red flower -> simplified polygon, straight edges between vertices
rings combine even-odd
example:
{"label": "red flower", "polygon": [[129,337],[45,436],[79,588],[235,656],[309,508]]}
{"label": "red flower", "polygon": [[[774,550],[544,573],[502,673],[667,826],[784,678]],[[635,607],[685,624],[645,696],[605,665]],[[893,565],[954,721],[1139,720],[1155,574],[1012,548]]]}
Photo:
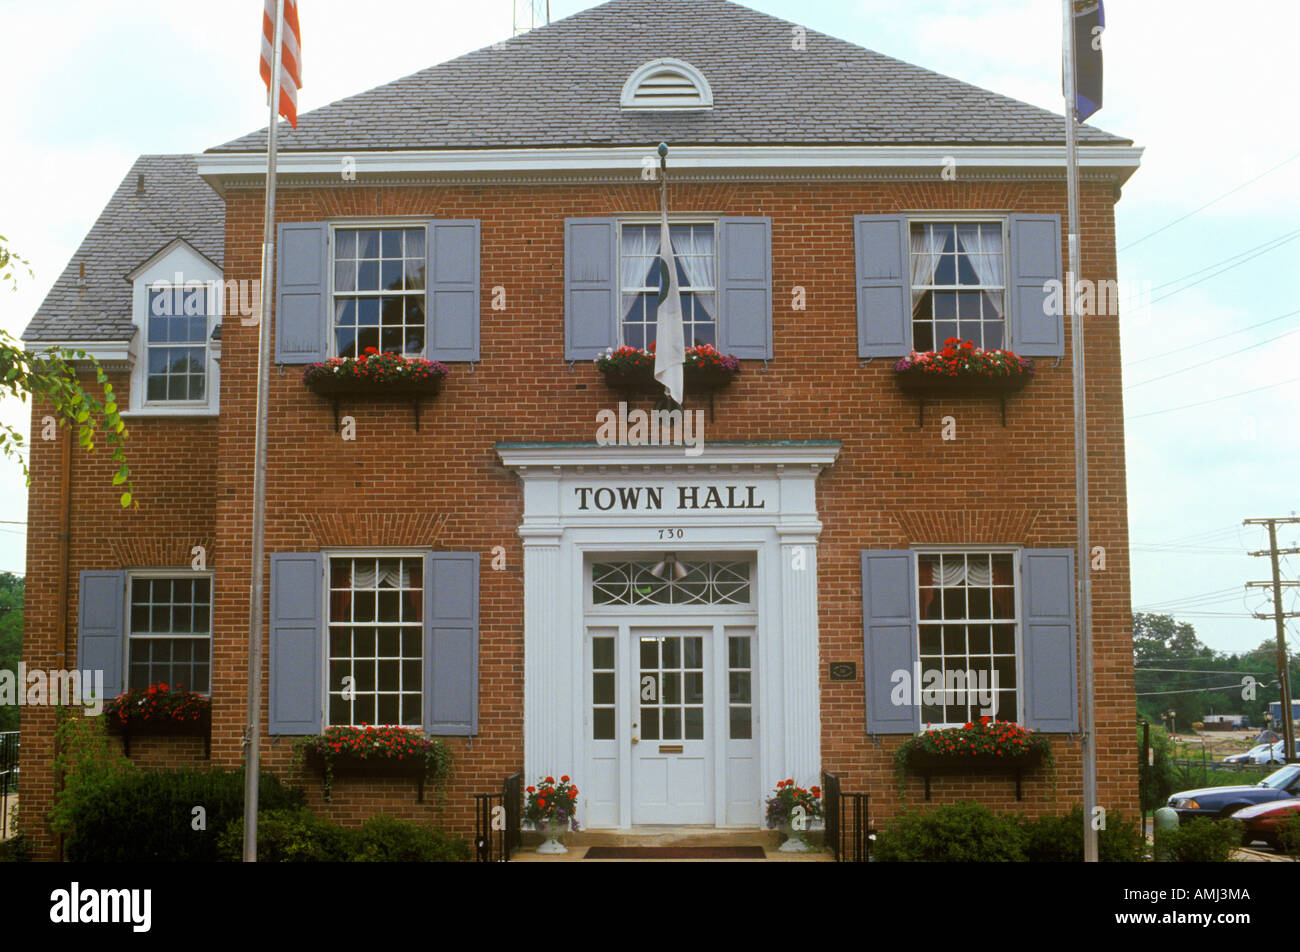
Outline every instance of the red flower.
{"label": "red flower", "polygon": [[545,779],[545,783],[550,784],[554,784],[555,782],[554,778],[548,775]]}
{"label": "red flower", "polygon": [[568,775],[562,775],[560,779],[562,783],[567,783],[570,779]]}

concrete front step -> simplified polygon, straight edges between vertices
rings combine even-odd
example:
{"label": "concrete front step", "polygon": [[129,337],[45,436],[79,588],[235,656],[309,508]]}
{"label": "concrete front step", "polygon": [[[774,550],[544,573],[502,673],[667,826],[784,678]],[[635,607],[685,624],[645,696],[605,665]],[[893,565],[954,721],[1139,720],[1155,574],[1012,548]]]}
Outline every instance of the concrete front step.
{"label": "concrete front step", "polygon": [[781,844],[783,837],[778,830],[740,830],[705,827],[639,827],[628,829],[585,830],[567,833],[563,841],[566,845],[583,847],[598,846],[645,846],[649,847],[680,846],[710,847],[715,846],[757,846],[773,850]]}

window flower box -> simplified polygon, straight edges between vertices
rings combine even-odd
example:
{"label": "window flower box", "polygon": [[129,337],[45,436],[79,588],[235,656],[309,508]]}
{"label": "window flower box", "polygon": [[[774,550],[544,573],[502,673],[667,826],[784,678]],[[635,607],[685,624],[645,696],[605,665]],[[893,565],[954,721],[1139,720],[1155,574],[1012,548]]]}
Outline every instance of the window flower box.
{"label": "window flower box", "polygon": [[358,358],[332,358],[326,361],[310,364],[304,370],[301,381],[308,389],[331,400],[333,405],[336,431],[339,424],[339,403],[341,397],[412,400],[415,428],[419,430],[420,400],[438,395],[449,370],[442,362],[407,357],[387,352],[381,353],[371,346]]}
{"label": "window flower box", "polygon": [[[594,361],[598,370],[603,375],[608,386],[626,398],[638,395],[666,397],[663,385],[654,377],[655,347],[653,342],[647,351],[626,346],[608,350]],[[707,343],[686,349],[683,374],[684,394],[709,394],[712,418],[712,398],[714,393],[729,386],[741,370],[740,359],[730,355],[724,355]]]}
{"label": "window flower box", "polygon": [[166,683],[158,683],[145,688],[126,692],[113,699],[105,707],[106,725],[109,731],[122,736],[124,756],[130,757],[130,744],[132,736],[191,736],[204,738],[205,758],[210,757],[211,723],[211,699],[206,695],[180,690],[183,686],[178,684],[174,691]]}
{"label": "window flower box", "polygon": [[446,777],[450,768],[450,752],[441,741],[424,736],[420,730],[410,727],[331,727],[323,735],[304,738],[295,743],[295,760],[302,761],[322,773],[325,801],[331,800],[333,777],[342,773],[392,777],[414,777],[417,783],[417,802],[423,802],[426,780],[440,781]]}
{"label": "window flower box", "polygon": [[901,789],[904,773],[920,773],[925,778],[926,800],[931,799],[931,779],[933,775],[1013,772],[1016,776],[1016,798],[1021,800],[1023,772],[1043,765],[1054,766],[1050,743],[1046,737],[1014,723],[982,717],[978,722],[967,723],[961,727],[926,731],[906,741],[894,755]]}
{"label": "window flower box", "polygon": [[894,368],[896,381],[901,392],[919,399],[918,427],[923,426],[924,405],[927,399],[958,397],[997,397],[1001,403],[1003,426],[1006,422],[1006,397],[1023,389],[1034,376],[1034,363],[1009,351],[978,348],[971,342],[949,337],[942,350],[911,353],[897,362]]}

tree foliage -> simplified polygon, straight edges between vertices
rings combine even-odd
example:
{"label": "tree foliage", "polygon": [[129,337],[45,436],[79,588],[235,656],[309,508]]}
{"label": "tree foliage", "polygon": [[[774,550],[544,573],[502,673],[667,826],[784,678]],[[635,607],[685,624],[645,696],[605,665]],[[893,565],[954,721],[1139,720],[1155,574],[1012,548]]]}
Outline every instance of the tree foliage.
{"label": "tree foliage", "polygon": [[[99,362],[82,350],[34,351],[25,349],[7,332],[0,330],[0,396],[12,394],[25,402],[28,396],[48,401],[53,411],[51,421],[60,426],[77,426],[79,444],[88,452],[95,453],[97,431],[103,435],[117,468],[112,478],[114,487],[121,487],[120,503],[124,509],[133,504],[133,487],[125,453],[128,432],[120,414],[113,388]],[[32,477],[24,453],[24,438],[16,428],[0,422],[0,452],[20,463],[29,486]],[[7,248],[7,241],[0,235],[0,284],[9,283],[16,290],[18,268],[32,274],[29,264]],[[87,391],[81,383],[73,361],[83,361],[91,364],[100,391],[99,395]]]}
{"label": "tree foliage", "polygon": [[[24,578],[4,571],[0,576],[0,670],[17,671],[21,659],[24,597]],[[19,729],[19,707],[15,705],[0,705],[0,731],[15,731]]]}

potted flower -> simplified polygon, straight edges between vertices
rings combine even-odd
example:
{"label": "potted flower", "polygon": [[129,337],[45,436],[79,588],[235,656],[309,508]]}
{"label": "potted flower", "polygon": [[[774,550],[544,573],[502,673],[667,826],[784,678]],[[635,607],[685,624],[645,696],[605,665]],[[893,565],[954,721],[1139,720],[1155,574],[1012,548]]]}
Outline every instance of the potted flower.
{"label": "potted flower", "polygon": [[335,358],[307,365],[303,372],[302,381],[311,391],[332,400],[336,431],[339,425],[339,398],[345,395],[410,398],[413,408],[415,430],[419,431],[419,408],[421,398],[436,396],[450,371],[444,363],[418,358],[409,358],[393,352],[379,352],[375,347],[367,347],[359,357]]}
{"label": "potted flower", "polygon": [[1006,350],[979,348],[968,340],[948,338],[941,350],[912,352],[894,365],[895,378],[901,392],[921,398],[922,412],[926,397],[943,396],[995,396],[1003,401],[1003,421],[1005,425],[1005,397],[1023,388],[1035,376],[1033,361]]}
{"label": "potted flower", "polygon": [[367,347],[359,357],[334,358],[307,365],[302,374],[303,383],[314,392],[326,395],[341,393],[436,393],[449,373],[447,366],[437,361],[406,357],[392,352],[379,352],[375,347]]}
{"label": "potted flower", "polygon": [[[610,348],[595,359],[596,367],[611,388],[629,393],[642,393],[657,394],[663,391],[662,385],[654,378],[655,344],[651,343],[646,350],[625,346],[616,349]],[[712,392],[727,387],[741,371],[741,363],[738,357],[723,354],[708,343],[686,348],[684,364],[684,386],[687,391],[698,393]]]}
{"label": "potted flower", "polygon": [[568,775],[561,775],[558,785],[553,776],[547,776],[536,785],[525,787],[526,796],[523,817],[546,836],[546,840],[538,849],[539,854],[560,854],[568,852],[559,839],[566,828],[577,831],[579,826],[576,816],[578,788],[571,783]]}
{"label": "potted flower", "polygon": [[165,683],[159,682],[146,687],[128,691],[117,696],[105,706],[108,729],[123,736],[124,754],[130,756],[130,738],[134,735],[202,736],[205,740],[205,756],[210,756],[211,700],[209,696],[195,692],[183,690],[182,683],[172,687]]}
{"label": "potted flower", "polygon": [[824,817],[820,786],[805,788],[796,785],[792,778],[777,782],[775,794],[768,798],[766,814],[768,828],[779,828],[786,838],[780,847],[780,851],[795,852],[805,852],[812,849],[806,835],[810,823]]}
{"label": "potted flower", "polygon": [[330,800],[333,777],[340,771],[356,772],[374,775],[414,776],[417,780],[419,802],[423,802],[425,779],[437,781],[445,778],[449,772],[451,757],[449,749],[439,740],[427,737],[418,729],[398,727],[377,727],[364,724],[358,727],[343,726],[331,727],[322,735],[302,738],[295,745],[295,761],[305,760],[323,773],[324,799]]}
{"label": "potted flower", "polygon": [[985,716],[961,726],[936,730],[930,728],[906,741],[895,753],[895,763],[901,790],[904,773],[909,770],[925,775],[928,800],[930,775],[937,772],[979,772],[1012,770],[1017,772],[1017,799],[1020,794],[1020,772],[1040,765],[1055,766],[1050,743],[1046,736],[1012,722],[1000,721]]}

